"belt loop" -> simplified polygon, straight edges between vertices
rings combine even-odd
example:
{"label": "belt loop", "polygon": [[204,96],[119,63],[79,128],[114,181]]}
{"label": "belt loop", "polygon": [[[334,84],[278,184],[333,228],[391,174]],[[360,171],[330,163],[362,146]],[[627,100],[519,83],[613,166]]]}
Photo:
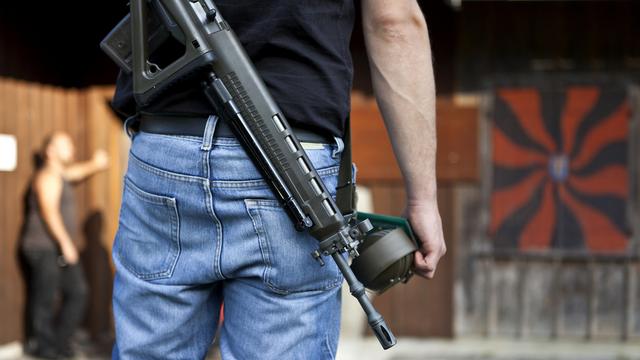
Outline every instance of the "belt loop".
{"label": "belt loop", "polygon": [[218,117],[215,115],[210,115],[207,120],[203,137],[203,142],[201,148],[201,150],[205,151],[209,151],[211,149],[216,126],[217,125]]}
{"label": "belt loop", "polygon": [[339,157],[342,152],[344,151],[345,145],[342,139],[338,137],[334,137],[336,144],[337,148],[333,151],[332,156],[334,159]]}
{"label": "belt loop", "polygon": [[140,121],[139,120],[140,115],[141,114],[137,113],[125,119],[123,126],[125,133],[131,140],[134,138],[136,130],[135,133],[132,128],[135,124],[135,123]]}
{"label": "belt loop", "polygon": [[357,183],[357,177],[358,169],[355,163],[353,161],[352,163],[352,183],[355,184]]}

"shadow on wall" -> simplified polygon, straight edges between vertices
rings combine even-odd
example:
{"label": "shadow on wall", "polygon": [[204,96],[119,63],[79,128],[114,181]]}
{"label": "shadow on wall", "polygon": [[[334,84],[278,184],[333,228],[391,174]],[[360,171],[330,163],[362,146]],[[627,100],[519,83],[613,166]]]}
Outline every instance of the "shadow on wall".
{"label": "shadow on wall", "polygon": [[86,241],[86,246],[81,255],[83,265],[85,269],[90,291],[89,290],[88,304],[85,325],[90,332],[97,346],[104,345],[109,347],[113,337],[113,329],[111,301],[113,278],[109,257],[110,253],[103,245],[104,214],[100,211],[92,211],[86,219],[83,225],[83,231]]}

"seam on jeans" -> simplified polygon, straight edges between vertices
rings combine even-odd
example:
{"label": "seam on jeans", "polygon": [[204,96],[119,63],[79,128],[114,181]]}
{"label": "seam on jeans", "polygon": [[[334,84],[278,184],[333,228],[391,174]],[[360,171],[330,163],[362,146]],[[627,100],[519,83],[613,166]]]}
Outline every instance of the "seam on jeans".
{"label": "seam on jeans", "polygon": [[222,226],[220,221],[215,213],[213,201],[213,195],[209,186],[208,187],[208,182],[204,181],[202,184],[205,195],[205,205],[208,214],[214,223],[216,227],[216,236],[217,238],[215,242],[213,262],[213,273],[223,279],[227,278],[222,274],[221,265],[221,256],[220,256],[222,245]]}
{"label": "seam on jeans", "polygon": [[[268,183],[262,179],[256,179],[252,180],[211,180],[211,186],[221,188],[252,188],[269,187]],[[326,168],[320,169],[316,171],[319,176],[323,177],[333,175],[337,175],[339,172],[339,166],[332,166]]]}
{"label": "seam on jeans", "polygon": [[279,289],[273,287],[267,280],[271,271],[271,262],[269,245],[264,232],[264,228],[262,224],[262,219],[252,205],[256,200],[245,199],[245,208],[251,220],[258,239],[258,244],[260,248],[265,267],[262,273],[263,282],[273,291],[280,294],[286,295],[289,292],[284,292]]}
{"label": "seam on jeans", "polygon": [[171,179],[176,180],[188,182],[202,182],[202,180],[209,180],[203,177],[181,174],[172,172],[165,170],[160,169],[154,166],[148,164],[139,158],[134,154],[130,151],[130,158],[135,164],[137,166],[146,171],[154,174],[160,176]]}
{"label": "seam on jeans", "polygon": [[129,177],[125,175],[124,180],[125,183],[124,186],[136,193],[137,197],[141,200],[152,204],[161,205],[165,205],[169,206],[170,202],[174,202],[175,198],[165,196],[151,193],[145,191],[136,186],[133,182]]}
{"label": "seam on jeans", "polygon": [[179,235],[180,224],[179,223],[179,216],[176,199],[160,195],[148,193],[140,189],[129,179],[125,178],[125,188],[132,190],[137,197],[144,201],[149,200],[153,197],[163,198],[161,199],[163,200],[152,203],[159,205],[164,206],[169,210],[171,226],[171,241],[176,244],[177,250],[174,256],[169,261],[170,265],[168,270],[152,273],[140,273],[131,267],[128,263],[128,261],[123,261],[122,257],[119,253],[120,261],[124,267],[140,279],[145,280],[152,280],[172,277],[178,259],[181,252],[181,245]]}
{"label": "seam on jeans", "polygon": [[325,334],[324,342],[325,348],[329,356],[328,359],[335,359],[336,356],[335,355],[333,352],[331,344],[329,338],[329,334]]}
{"label": "seam on jeans", "polygon": [[[270,199],[254,198],[249,199],[245,199],[245,203],[254,208],[259,208],[267,210],[276,209],[282,209],[282,205],[278,199]],[[335,198],[335,193],[330,193],[331,196]]]}
{"label": "seam on jeans", "polygon": [[208,180],[211,175],[211,168],[209,160],[210,158],[211,148],[202,152],[202,159],[203,173],[207,176],[207,180],[203,181],[202,184],[205,195],[205,204],[209,215],[212,219],[216,227],[216,236],[217,238],[215,242],[214,255],[212,263],[213,265],[213,274],[219,275],[220,279],[226,279],[221,269],[221,253],[223,237],[222,225],[215,212],[213,198],[213,194]]}

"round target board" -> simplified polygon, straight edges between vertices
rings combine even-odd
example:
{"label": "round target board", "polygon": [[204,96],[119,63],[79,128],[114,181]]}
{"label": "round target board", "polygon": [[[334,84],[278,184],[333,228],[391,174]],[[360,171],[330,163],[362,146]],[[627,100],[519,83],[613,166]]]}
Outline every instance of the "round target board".
{"label": "round target board", "polygon": [[630,110],[625,88],[613,86],[567,85],[540,87],[502,87],[496,88],[490,125],[491,157],[491,182],[489,235],[497,249],[542,250],[558,249],[585,252],[622,252],[627,249],[630,233],[626,215],[629,192],[629,177],[628,158]]}

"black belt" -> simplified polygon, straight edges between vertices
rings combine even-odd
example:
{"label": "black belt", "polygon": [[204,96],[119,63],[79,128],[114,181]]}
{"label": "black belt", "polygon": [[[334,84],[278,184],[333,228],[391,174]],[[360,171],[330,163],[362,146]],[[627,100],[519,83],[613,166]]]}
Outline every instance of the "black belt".
{"label": "black belt", "polygon": [[[176,135],[202,137],[204,133],[208,117],[200,116],[178,116],[150,114],[141,114],[139,130],[144,132],[151,133],[169,135]],[[325,143],[329,144],[335,141],[330,138],[307,130],[293,127],[293,132],[301,142],[318,143]],[[216,125],[214,137],[236,137],[230,126],[225,120],[219,119]]]}

